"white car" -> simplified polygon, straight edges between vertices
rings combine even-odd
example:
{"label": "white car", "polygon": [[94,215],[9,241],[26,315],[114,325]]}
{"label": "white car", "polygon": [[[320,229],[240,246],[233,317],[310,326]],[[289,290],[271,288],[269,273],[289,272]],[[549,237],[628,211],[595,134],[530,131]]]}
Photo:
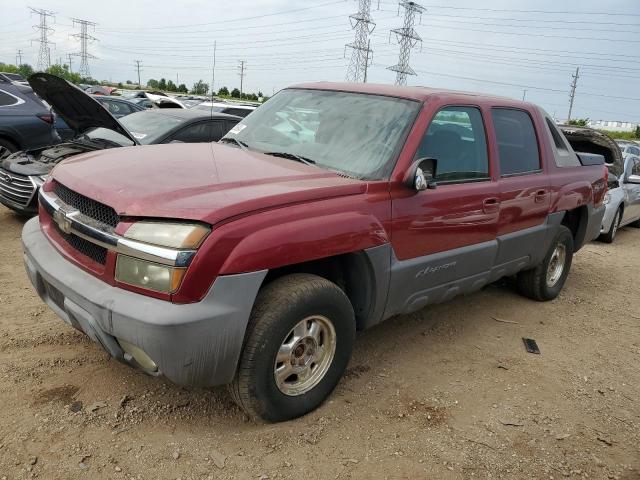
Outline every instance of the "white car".
{"label": "white car", "polygon": [[244,118],[250,113],[258,107],[258,105],[220,102],[203,102],[191,108],[194,109],[204,111],[210,111],[214,113],[224,113],[237,116]]}
{"label": "white car", "polygon": [[640,228],[640,157],[633,155],[625,155],[624,160],[624,168],[620,177],[618,178],[610,174],[609,190],[605,197],[606,211],[603,220],[599,240],[608,243],[612,243],[616,235],[619,228],[628,225],[635,227]]}

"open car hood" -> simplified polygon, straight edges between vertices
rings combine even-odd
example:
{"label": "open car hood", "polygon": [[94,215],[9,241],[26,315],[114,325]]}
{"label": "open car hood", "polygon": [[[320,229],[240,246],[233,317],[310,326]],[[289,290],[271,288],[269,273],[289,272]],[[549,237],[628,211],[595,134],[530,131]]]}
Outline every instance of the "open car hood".
{"label": "open car hood", "polygon": [[91,128],[102,127],[116,132],[128,138],[135,144],[140,144],[102,105],[78,88],[62,78],[46,73],[35,73],[28,78],[29,84],[36,93],[55,110],[58,115],[78,134],[84,133]]}
{"label": "open car hood", "polygon": [[569,142],[575,152],[580,152],[596,154],[604,156],[606,165],[611,173],[617,176],[621,176],[623,169],[623,159],[621,151],[618,145],[612,138],[605,134],[592,128],[569,125],[559,125],[559,127]]}

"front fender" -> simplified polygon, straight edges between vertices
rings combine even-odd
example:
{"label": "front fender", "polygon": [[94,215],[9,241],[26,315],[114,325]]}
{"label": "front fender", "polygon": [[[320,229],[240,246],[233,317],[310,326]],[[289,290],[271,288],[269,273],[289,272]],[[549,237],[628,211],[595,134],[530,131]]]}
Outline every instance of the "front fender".
{"label": "front fender", "polygon": [[269,226],[258,230],[243,238],[230,253],[220,270],[223,275],[241,272],[255,271],[275,268],[357,251],[385,244],[390,242],[387,233],[378,219],[366,213],[356,212],[342,212],[323,216],[299,219],[285,223]]}

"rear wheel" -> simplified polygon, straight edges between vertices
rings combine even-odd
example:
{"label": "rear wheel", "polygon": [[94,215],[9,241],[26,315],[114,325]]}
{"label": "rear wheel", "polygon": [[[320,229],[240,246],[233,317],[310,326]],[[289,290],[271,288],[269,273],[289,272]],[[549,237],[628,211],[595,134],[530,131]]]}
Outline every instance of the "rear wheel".
{"label": "rear wheel", "polygon": [[352,306],[343,291],[335,284],[321,277],[308,274],[294,274],[274,280],[260,291],[251,315],[244,347],[236,376],[229,389],[235,402],[251,417],[267,421],[284,421],[304,415],[319,406],[335,388],[351,356],[355,335],[355,321]]}
{"label": "rear wheel", "polygon": [[0,138],[0,159],[2,159],[15,152],[18,151],[18,147],[13,143],[7,140]]}
{"label": "rear wheel", "polygon": [[523,295],[535,300],[542,301],[548,301],[556,298],[562,289],[568,275],[571,265],[574,247],[573,239],[571,231],[566,226],[560,226],[556,235],[544,259],[539,265],[532,269],[520,272],[517,277],[517,281],[519,290]]}
{"label": "rear wheel", "polygon": [[604,234],[600,235],[599,240],[605,243],[612,243],[617,233],[622,217],[622,207],[619,207],[615,214],[615,215],[610,228],[608,232]]}

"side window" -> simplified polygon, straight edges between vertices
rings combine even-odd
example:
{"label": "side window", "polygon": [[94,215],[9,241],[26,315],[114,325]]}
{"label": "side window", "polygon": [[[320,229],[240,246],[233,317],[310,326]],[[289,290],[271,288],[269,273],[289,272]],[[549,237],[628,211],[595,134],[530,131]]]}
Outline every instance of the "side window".
{"label": "side window", "polygon": [[545,118],[548,130],[551,136],[555,150],[555,159],[557,167],[573,167],[580,166],[579,160],[568,144],[564,136],[550,118]]}
{"label": "side window", "polygon": [[208,141],[212,142],[216,142],[221,139],[225,132],[223,134],[222,122],[218,121],[213,122],[209,122],[209,132]]}
{"label": "side window", "polygon": [[634,162],[631,174],[634,175],[640,175],[640,159],[636,158],[635,160],[634,158]]}
{"label": "side window", "polygon": [[629,151],[632,155],[639,156],[640,156],[640,148],[631,146],[633,147],[631,147],[630,146]]}
{"label": "side window", "polygon": [[437,113],[431,122],[423,138],[415,158],[433,158],[437,160],[437,173],[436,180],[440,182],[457,182],[470,181],[489,178],[489,166],[485,131],[480,110],[473,107],[451,106],[444,108]]}
{"label": "side window", "polygon": [[499,152],[500,172],[502,176],[535,172],[541,169],[540,159],[535,130],[531,118],[527,112],[515,109],[493,107],[492,115]]}
{"label": "side window", "polygon": [[247,116],[252,111],[248,109],[232,108],[228,108],[224,110],[224,114],[225,113],[232,115],[235,115],[243,118]]}
{"label": "side window", "polygon": [[187,143],[191,143],[210,142],[210,131],[209,124],[205,122],[201,122],[193,125],[188,126],[178,131],[167,140],[169,142],[175,140]]}
{"label": "side window", "polygon": [[8,106],[17,105],[25,102],[21,100],[21,99],[8,93],[1,90],[0,91],[0,106]]}

